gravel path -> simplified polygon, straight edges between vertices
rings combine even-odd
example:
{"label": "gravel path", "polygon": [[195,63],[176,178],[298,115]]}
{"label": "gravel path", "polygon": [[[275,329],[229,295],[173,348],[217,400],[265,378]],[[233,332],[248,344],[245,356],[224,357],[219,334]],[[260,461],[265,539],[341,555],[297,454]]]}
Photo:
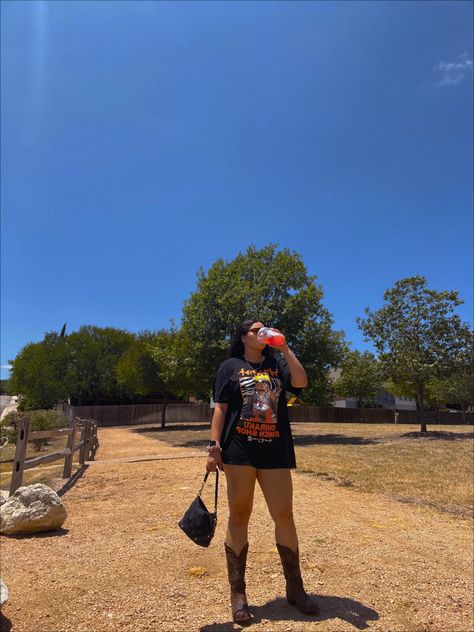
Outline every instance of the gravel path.
{"label": "gravel path", "polygon": [[[226,517],[224,476],[220,488],[219,521],[217,533],[209,549],[198,548],[177,528],[177,521],[197,491],[204,467],[204,453],[191,449],[175,448],[124,429],[99,429],[100,446],[96,460],[63,498],[69,514],[62,532],[27,538],[1,538],[2,575],[11,595],[2,610],[0,630],[24,632],[173,632],[226,632],[241,629],[231,623],[223,546]],[[361,630],[423,632],[471,632],[474,628],[472,613],[472,523],[427,509],[402,504],[296,473],[294,477],[296,517],[300,540],[302,567],[308,591],[318,596],[323,614],[315,619],[299,614],[283,600],[284,585],[273,537],[273,528],[261,494],[257,489],[250,529],[250,544],[247,583],[255,630],[295,632]],[[212,506],[210,485],[205,499]]]}

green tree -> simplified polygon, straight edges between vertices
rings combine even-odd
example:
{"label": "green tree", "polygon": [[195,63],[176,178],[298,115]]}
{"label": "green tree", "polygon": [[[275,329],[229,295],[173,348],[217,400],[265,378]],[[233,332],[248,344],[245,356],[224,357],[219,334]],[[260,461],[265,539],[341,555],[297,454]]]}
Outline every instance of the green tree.
{"label": "green tree", "polygon": [[133,334],[118,329],[83,326],[80,330],[69,335],[53,333],[47,333],[41,342],[27,344],[11,362],[12,367],[9,385],[14,392],[22,395],[20,409],[25,410],[53,408],[60,400],[70,399],[79,404],[94,403],[103,400],[122,400],[130,395],[129,389],[118,384],[115,373],[115,365],[134,340]]}
{"label": "green tree", "polygon": [[429,383],[427,387],[431,397],[444,404],[458,405],[461,407],[463,423],[467,423],[466,418],[467,409],[474,403],[474,370],[463,372],[458,370],[448,377],[434,380]]}
{"label": "green tree", "polygon": [[158,374],[160,389],[163,394],[163,402],[161,427],[165,428],[166,416],[166,409],[170,395],[184,396],[190,394],[193,382],[190,378],[191,374],[192,360],[190,356],[186,338],[183,332],[173,326],[168,330],[162,330],[156,334],[151,342],[147,345],[150,353],[158,368]]}
{"label": "green tree", "polygon": [[465,338],[471,336],[469,326],[461,321],[460,316],[451,312],[463,302],[459,297],[457,291],[436,291],[428,288],[426,278],[421,276],[414,276],[397,281],[394,287],[384,293],[385,304],[377,311],[372,312],[367,307],[365,311],[367,318],[358,318],[357,321],[367,340],[371,340],[376,348],[381,366],[386,376],[396,384],[408,386],[415,396],[419,413],[421,432],[426,432],[425,407],[425,391],[427,383],[434,378],[452,373],[454,369],[462,360]]}
{"label": "green tree", "polygon": [[462,411],[463,423],[466,423],[466,412],[470,405],[474,403],[474,332],[470,331],[466,331],[464,336],[460,336],[461,349],[457,356],[457,360],[449,373],[433,379],[428,382],[427,387],[427,391],[428,399],[436,405],[444,405],[448,404],[460,406]]}
{"label": "green tree", "polygon": [[378,396],[383,386],[383,379],[380,368],[374,355],[367,351],[362,353],[358,351],[350,351],[346,356],[341,365],[342,372],[340,378],[334,382],[334,390],[336,394],[345,397],[356,397],[359,401],[359,405],[363,407],[374,407]]}
{"label": "green tree", "polygon": [[3,395],[13,395],[16,393],[13,393],[11,389],[9,380],[7,379],[1,379],[0,382],[0,394]]}
{"label": "green tree", "polygon": [[10,361],[12,367],[9,382],[9,389],[13,392],[23,396],[20,405],[21,410],[46,409],[54,407],[58,401],[67,397],[68,393],[68,387],[65,379],[68,363],[68,351],[66,341],[55,332],[45,334],[43,341],[36,343],[30,343],[24,346],[17,355],[15,359]]}
{"label": "green tree", "polygon": [[159,370],[156,362],[151,355],[149,346],[155,342],[158,335],[152,332],[147,331],[137,334],[132,344],[125,352],[119,360],[115,368],[118,383],[123,386],[128,390],[140,396],[145,396],[159,391]]}
{"label": "green tree", "polygon": [[231,335],[240,322],[248,318],[259,319],[282,330],[285,334],[290,345],[306,368],[310,383],[303,396],[303,401],[324,404],[330,400],[330,382],[328,376],[328,368],[338,364],[345,350],[343,334],[332,329],[333,323],[332,317],[322,303],[323,293],[314,276],[309,276],[300,255],[287,249],[278,250],[276,245],[271,244],[259,250],[252,246],[231,261],[216,260],[206,274],[202,269],[198,272],[197,287],[185,304],[183,312],[182,328],[187,349],[193,368],[192,380],[196,395],[208,396],[217,367],[224,359]]}
{"label": "green tree", "polygon": [[68,368],[65,377],[70,397],[73,402],[82,405],[96,403],[102,401],[127,401],[133,393],[128,388],[117,381],[116,366],[122,356],[134,342],[133,333],[112,327],[103,328],[87,325],[66,337],[68,350]]}

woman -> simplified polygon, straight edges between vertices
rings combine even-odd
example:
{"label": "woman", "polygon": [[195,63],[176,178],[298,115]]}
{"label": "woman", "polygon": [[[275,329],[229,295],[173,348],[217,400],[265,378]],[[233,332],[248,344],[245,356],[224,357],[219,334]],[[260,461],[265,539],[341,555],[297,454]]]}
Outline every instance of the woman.
{"label": "woman", "polygon": [[292,488],[291,469],[296,467],[294,449],[286,403],[285,390],[297,391],[308,384],[305,370],[286,344],[274,348],[282,352],[283,358],[277,360],[269,345],[258,341],[257,332],[265,325],[260,321],[247,320],[241,324],[231,342],[227,360],[220,366],[215,379],[213,393],[215,407],[211,425],[211,435],[208,451],[207,471],[213,471],[218,467],[225,471],[229,508],[229,519],[225,543],[233,620],[242,625],[251,624],[251,617],[245,592],[245,572],[248,547],[248,526],[253,504],[255,481],[259,483],[275,526],[275,537],[284,572],[288,602],[306,614],[319,614],[319,607],[304,590],[300,571],[297,535],[292,512]]}

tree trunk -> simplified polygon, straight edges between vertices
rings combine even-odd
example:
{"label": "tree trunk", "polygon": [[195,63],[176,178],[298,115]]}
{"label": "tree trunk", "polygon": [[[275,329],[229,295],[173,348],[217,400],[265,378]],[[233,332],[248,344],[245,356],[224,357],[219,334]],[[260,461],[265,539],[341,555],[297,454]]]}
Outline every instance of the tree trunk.
{"label": "tree trunk", "polygon": [[162,413],[161,428],[164,429],[165,427],[166,412],[167,402],[167,396],[166,391],[163,395]]}
{"label": "tree trunk", "polygon": [[424,386],[422,383],[418,385],[418,398],[417,396],[419,409],[420,431],[422,433],[427,433],[427,428],[425,415],[424,398]]}
{"label": "tree trunk", "polygon": [[462,423],[465,424],[467,423],[466,416],[467,405],[466,407],[463,403],[462,406]]}

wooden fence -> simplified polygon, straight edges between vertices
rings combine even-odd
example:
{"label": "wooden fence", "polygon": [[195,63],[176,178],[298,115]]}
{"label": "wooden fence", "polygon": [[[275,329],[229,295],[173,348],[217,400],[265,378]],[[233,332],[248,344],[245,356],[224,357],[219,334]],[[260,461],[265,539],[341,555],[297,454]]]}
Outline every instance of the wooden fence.
{"label": "wooden fence", "polygon": [[[129,405],[118,405],[74,406],[63,405],[59,408],[69,421],[76,417],[93,418],[100,427],[111,426],[118,426],[153,423],[161,423],[162,409],[162,404],[143,404]],[[193,422],[206,423],[210,422],[210,405],[205,403],[194,403],[172,402],[167,404],[166,411],[166,422]]]}
{"label": "wooden fence", "polygon": [[[396,420],[394,410],[379,408],[347,408],[304,406],[293,406],[288,408],[291,422],[342,423],[388,423],[415,424],[419,423],[416,411],[397,411],[398,415]],[[141,424],[161,424],[162,404],[138,404],[134,405],[72,406],[62,405],[60,409],[71,422],[74,417],[94,418],[99,426],[119,426]],[[166,414],[166,422],[175,423],[184,422],[209,423],[211,418],[211,410],[208,403],[194,403],[172,402],[167,405]],[[428,424],[464,424],[462,413],[436,412],[427,411],[426,418]],[[474,413],[466,413],[465,419],[468,424],[474,424]]]}
{"label": "wooden fence", "polygon": [[[291,422],[338,423],[385,423],[416,424],[420,423],[417,411],[397,410],[378,408],[349,408],[302,406],[289,407],[289,417]],[[448,425],[461,424],[474,424],[474,413],[465,413],[465,422],[461,412],[452,413],[445,411],[425,411],[426,424],[431,425],[443,424]]]}
{"label": "wooden fence", "polygon": [[[10,496],[21,486],[24,470],[57,460],[64,459],[63,478],[71,478],[72,466],[74,453],[79,449],[79,462],[82,466],[86,460],[94,460],[95,454],[98,447],[97,430],[96,420],[75,418],[67,429],[36,431],[30,432],[31,418],[26,414],[18,423],[15,457],[12,472],[10,491]],[[59,437],[67,437],[67,445],[64,449],[41,456],[26,459],[27,446],[28,442],[43,439],[57,438]],[[75,443],[76,435],[80,435],[79,441]]]}

